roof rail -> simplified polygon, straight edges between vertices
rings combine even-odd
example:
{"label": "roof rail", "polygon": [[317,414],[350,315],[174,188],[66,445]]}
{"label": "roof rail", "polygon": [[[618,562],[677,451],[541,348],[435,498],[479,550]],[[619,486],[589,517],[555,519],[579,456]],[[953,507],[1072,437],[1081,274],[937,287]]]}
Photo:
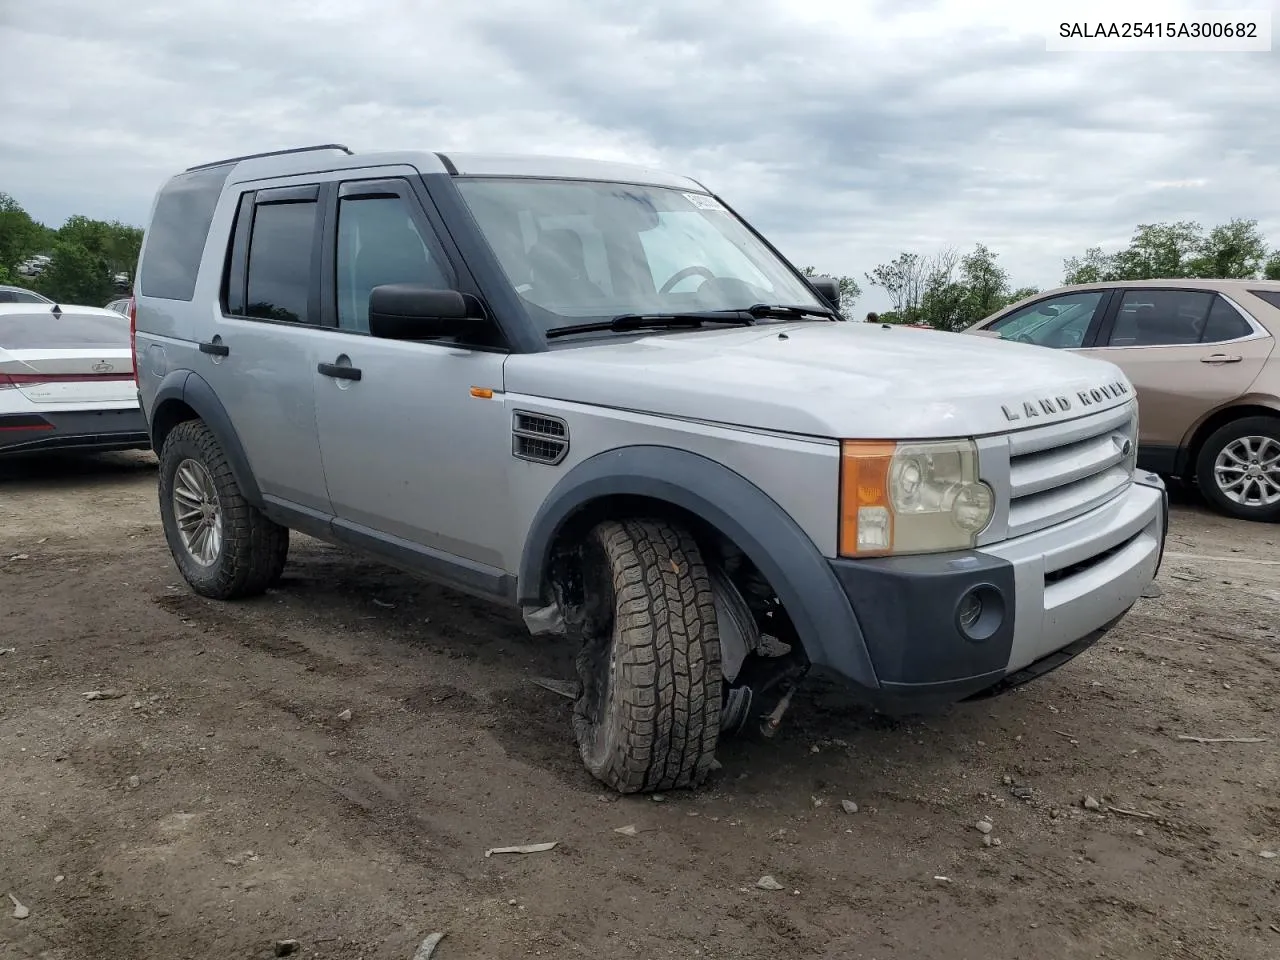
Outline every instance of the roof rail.
{"label": "roof rail", "polygon": [[247,160],[307,152],[326,150],[337,150],[351,156],[354,152],[345,145],[336,143],[317,145],[278,150],[239,156],[193,166],[188,168],[183,172],[189,172],[206,169]]}

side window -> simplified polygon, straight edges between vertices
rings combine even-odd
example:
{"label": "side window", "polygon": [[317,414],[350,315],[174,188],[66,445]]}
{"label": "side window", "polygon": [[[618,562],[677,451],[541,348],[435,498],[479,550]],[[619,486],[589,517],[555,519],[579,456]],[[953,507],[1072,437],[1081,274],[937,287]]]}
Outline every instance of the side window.
{"label": "side window", "polygon": [[1254,330],[1239,311],[1221,296],[1215,296],[1201,336],[1201,343],[1217,343],[1249,336]]}
{"label": "side window", "polygon": [[343,197],[339,202],[337,230],[336,281],[338,327],[343,330],[368,333],[369,293],[378,285],[396,283],[418,283],[449,290],[453,285],[448,269],[425,241],[415,224],[405,200],[395,195]]}
{"label": "side window", "polygon": [[1054,348],[1077,348],[1082,346],[1090,325],[1107,292],[1096,290],[1064,294],[1034,303],[1001,318],[986,329],[999,333],[1000,338]]}
{"label": "side window", "polygon": [[319,318],[311,317],[309,302],[314,278],[312,250],[318,212],[318,202],[309,201],[260,203],[254,209],[248,249],[246,298],[242,315],[251,318],[301,323],[315,323]]}
{"label": "side window", "polygon": [[1188,345],[1199,343],[1215,296],[1206,292],[1183,290],[1132,289],[1124,291],[1108,344],[1113,347]]}
{"label": "side window", "polygon": [[147,230],[137,277],[137,290],[141,296],[192,301],[198,273],[211,224],[225,183],[233,165],[226,165],[189,172],[173,178],[160,191]]}

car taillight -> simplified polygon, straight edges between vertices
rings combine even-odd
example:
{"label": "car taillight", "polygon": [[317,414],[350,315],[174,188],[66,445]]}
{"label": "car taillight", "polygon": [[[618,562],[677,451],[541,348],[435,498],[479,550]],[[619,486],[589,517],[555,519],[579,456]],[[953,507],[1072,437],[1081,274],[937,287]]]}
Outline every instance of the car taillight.
{"label": "car taillight", "polygon": [[133,375],[135,383],[139,383],[136,332],[136,298],[130,297],[128,310],[130,325],[131,356],[133,371]]}

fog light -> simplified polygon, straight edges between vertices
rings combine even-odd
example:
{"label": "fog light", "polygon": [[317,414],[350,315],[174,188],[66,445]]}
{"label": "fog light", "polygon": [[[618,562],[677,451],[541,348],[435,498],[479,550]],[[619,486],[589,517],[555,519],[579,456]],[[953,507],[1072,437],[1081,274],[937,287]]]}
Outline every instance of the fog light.
{"label": "fog light", "polygon": [[956,628],[963,637],[974,642],[982,642],[988,640],[1000,630],[1006,618],[1006,605],[1002,591],[990,584],[979,584],[968,589],[958,600],[955,615]]}
{"label": "fog light", "polygon": [[970,592],[962,598],[958,613],[959,621],[962,629],[966,634],[970,633],[981,616],[983,609],[982,601],[978,593]]}

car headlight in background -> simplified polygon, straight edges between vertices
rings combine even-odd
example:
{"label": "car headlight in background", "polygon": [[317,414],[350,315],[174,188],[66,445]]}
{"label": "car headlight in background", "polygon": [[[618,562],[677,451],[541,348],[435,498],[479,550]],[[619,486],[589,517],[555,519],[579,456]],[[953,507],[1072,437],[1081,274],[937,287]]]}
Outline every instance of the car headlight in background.
{"label": "car headlight in background", "polygon": [[978,477],[978,448],[970,439],[928,442],[844,441],[841,446],[839,553],[847,557],[938,552],[972,548],[994,513],[994,494]]}

